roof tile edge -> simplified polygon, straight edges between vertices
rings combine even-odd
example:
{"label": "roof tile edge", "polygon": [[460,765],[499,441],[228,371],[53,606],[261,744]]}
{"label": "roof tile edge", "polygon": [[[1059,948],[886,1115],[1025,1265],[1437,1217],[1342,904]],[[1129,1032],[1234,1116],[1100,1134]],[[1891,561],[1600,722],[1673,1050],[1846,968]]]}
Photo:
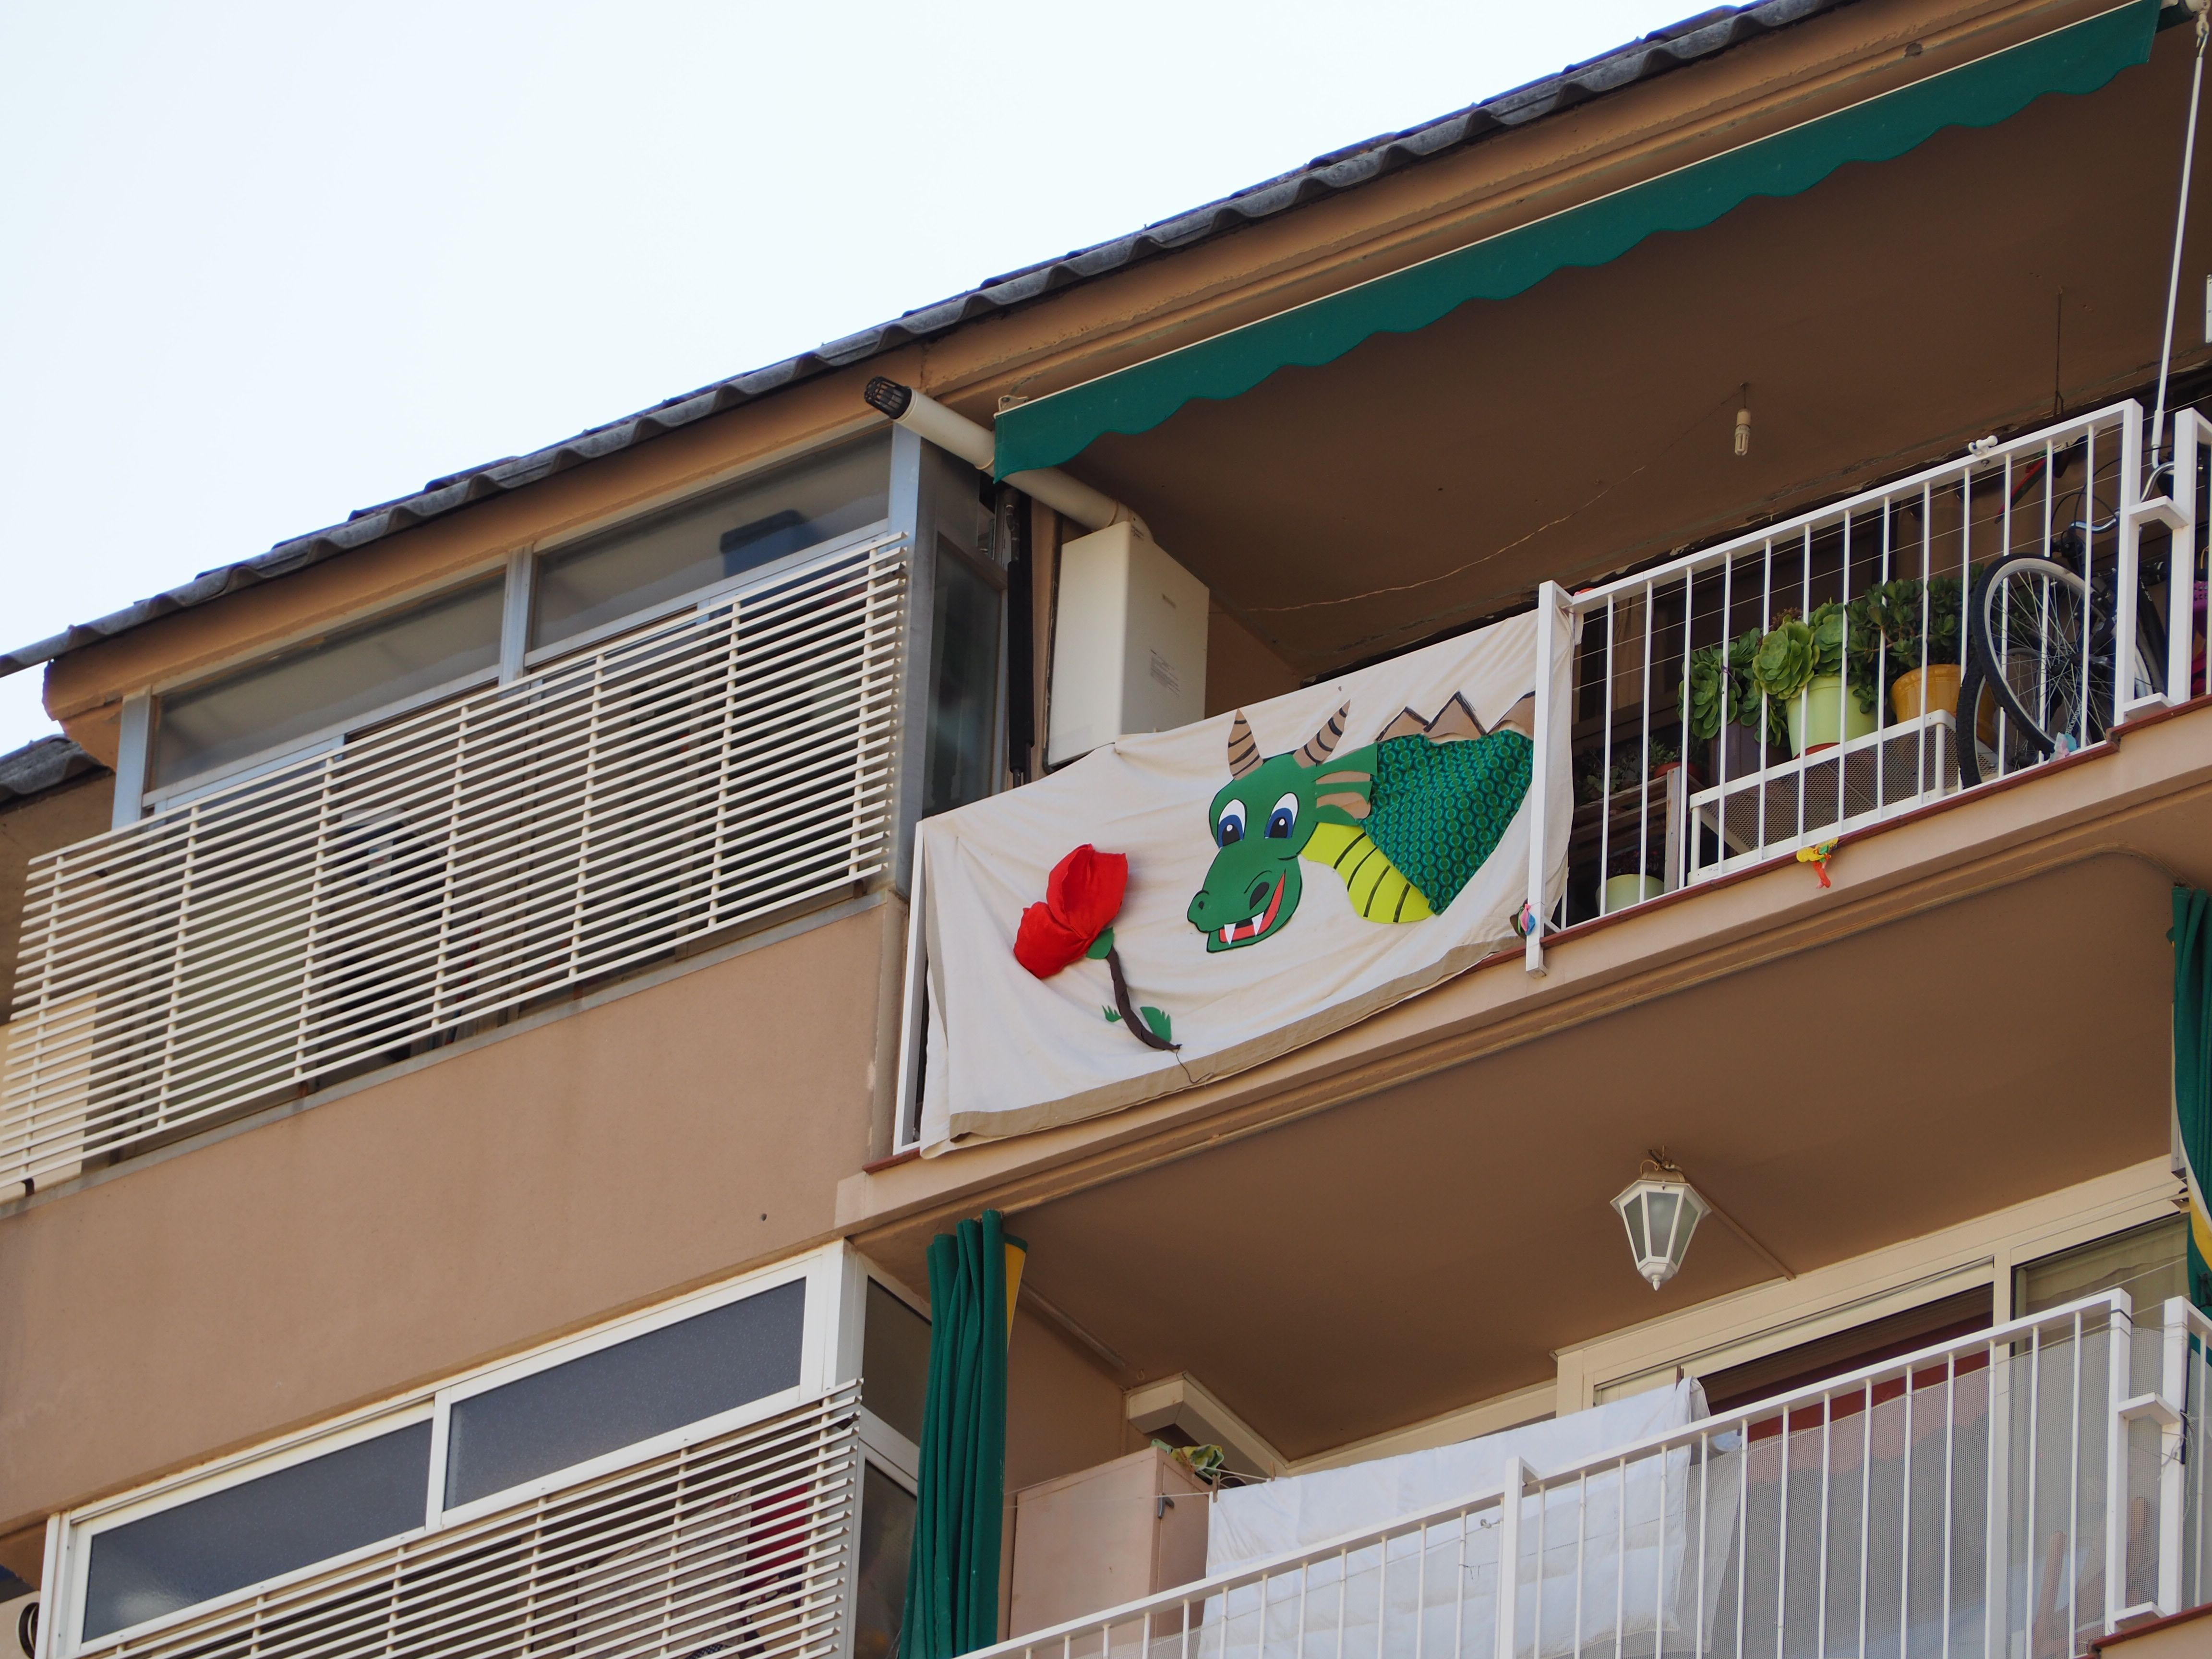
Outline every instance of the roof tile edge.
{"label": "roof tile edge", "polygon": [[1066,289],[1374,181],[1395,172],[1850,3],[1852,0],[1760,0],[1740,8],[1708,10],[1562,70],[1424,124],[1322,155],[1300,167],[1123,236],[991,278],[969,290],[780,362],[692,390],[523,456],[512,456],[435,478],[416,493],[356,510],[343,521],[280,542],[262,554],[203,572],[189,582],[0,654],[1,678],[245,588],[290,574],[494,495],[526,486],[582,462],[600,459],[791,386],[1046,297]]}

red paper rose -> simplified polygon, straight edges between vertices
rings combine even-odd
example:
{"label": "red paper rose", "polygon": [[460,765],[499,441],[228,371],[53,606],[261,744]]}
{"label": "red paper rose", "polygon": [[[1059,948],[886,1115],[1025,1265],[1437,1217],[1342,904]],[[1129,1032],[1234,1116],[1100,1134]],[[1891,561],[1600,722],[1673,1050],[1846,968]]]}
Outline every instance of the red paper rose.
{"label": "red paper rose", "polygon": [[1073,850],[1051,871],[1045,902],[1027,907],[1022,915],[1014,946],[1017,961],[1036,976],[1047,979],[1084,957],[1118,915],[1126,890],[1128,865],[1126,854],[1100,853],[1086,843]]}

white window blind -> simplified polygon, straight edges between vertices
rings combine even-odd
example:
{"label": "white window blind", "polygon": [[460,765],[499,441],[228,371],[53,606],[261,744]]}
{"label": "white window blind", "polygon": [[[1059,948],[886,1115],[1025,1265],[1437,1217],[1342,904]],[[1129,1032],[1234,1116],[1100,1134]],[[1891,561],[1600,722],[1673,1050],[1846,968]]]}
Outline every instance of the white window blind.
{"label": "white window blind", "polygon": [[459,1524],[372,1550],[328,1569],[239,1595],[199,1613],[90,1642],[61,1637],[54,1651],[180,1659],[389,1659],[547,1653],[579,1656],[745,1654],[755,1659],[830,1659],[843,1648],[860,1458],[854,1389],[851,1388]]}
{"label": "white window blind", "polygon": [[678,946],[854,891],[884,873],[890,849],[907,553],[887,535],[786,566],[688,611],[543,665],[523,681],[471,693],[39,860],[29,875],[7,1091],[0,1105],[0,1180],[54,1179],[218,1118],[295,1096],[451,1039],[556,992],[665,956]]}

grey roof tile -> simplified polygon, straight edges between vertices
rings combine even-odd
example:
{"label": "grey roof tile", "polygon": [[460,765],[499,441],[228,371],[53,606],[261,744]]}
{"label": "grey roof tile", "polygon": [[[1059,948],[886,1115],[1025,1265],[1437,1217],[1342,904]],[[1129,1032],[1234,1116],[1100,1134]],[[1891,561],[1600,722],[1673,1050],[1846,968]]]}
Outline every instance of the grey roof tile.
{"label": "grey roof tile", "polygon": [[66,737],[47,736],[0,757],[0,808],[48,792],[86,774],[106,771],[105,765]]}

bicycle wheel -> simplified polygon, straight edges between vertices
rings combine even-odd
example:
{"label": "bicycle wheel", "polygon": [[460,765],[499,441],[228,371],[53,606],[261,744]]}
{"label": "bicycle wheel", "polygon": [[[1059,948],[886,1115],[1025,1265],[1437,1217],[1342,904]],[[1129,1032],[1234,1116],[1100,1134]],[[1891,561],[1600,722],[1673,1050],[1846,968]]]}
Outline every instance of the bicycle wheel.
{"label": "bicycle wheel", "polygon": [[1961,788],[1972,788],[2001,774],[1985,773],[1982,757],[1984,751],[1979,740],[1980,711],[1984,704],[1990,708],[1996,747],[1989,751],[2002,772],[2014,772],[2047,759],[2053,747],[2039,734],[2008,715],[2002,708],[1979,653],[1974,652],[1962,673],[1959,696],[1954,713],[1954,735]]}
{"label": "bicycle wheel", "polygon": [[2097,740],[2111,720],[2111,617],[2093,613],[2090,587],[2080,574],[2059,560],[2036,552],[2003,556],[1985,568],[1978,579],[1969,612],[1975,662],[1986,672],[1989,690],[2039,750],[2054,753],[2063,738],[2075,749]]}

